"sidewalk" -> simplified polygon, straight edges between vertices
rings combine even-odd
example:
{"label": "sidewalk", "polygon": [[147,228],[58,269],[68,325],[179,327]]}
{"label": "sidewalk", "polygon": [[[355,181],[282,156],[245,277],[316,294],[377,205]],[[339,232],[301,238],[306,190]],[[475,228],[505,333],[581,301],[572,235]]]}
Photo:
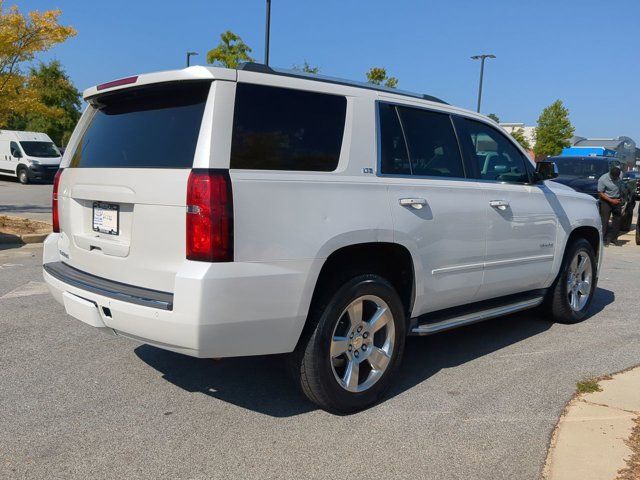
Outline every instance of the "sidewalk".
{"label": "sidewalk", "polygon": [[597,392],[580,394],[569,403],[557,426],[552,438],[543,476],[545,480],[629,480],[640,479],[640,366],[598,381],[601,391]]}

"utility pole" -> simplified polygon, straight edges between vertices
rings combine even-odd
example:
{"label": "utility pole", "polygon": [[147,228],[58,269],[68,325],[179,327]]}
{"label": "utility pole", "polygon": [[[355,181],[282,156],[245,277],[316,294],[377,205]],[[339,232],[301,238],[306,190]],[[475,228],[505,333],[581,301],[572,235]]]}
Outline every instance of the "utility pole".
{"label": "utility pole", "polygon": [[481,65],[480,76],[478,96],[477,108],[477,112],[480,113],[483,84],[484,66],[486,58],[496,59],[496,56],[492,54],[483,54],[481,55],[472,56],[471,59],[477,60],[481,60]]}
{"label": "utility pole", "polygon": [[269,53],[270,31],[270,18],[271,4],[271,0],[266,0],[266,15],[265,38],[265,48],[264,63],[267,67],[269,64]]}
{"label": "utility pole", "polygon": [[198,53],[196,52],[187,52],[186,55],[186,66],[189,67],[190,65],[190,57],[198,55]]}

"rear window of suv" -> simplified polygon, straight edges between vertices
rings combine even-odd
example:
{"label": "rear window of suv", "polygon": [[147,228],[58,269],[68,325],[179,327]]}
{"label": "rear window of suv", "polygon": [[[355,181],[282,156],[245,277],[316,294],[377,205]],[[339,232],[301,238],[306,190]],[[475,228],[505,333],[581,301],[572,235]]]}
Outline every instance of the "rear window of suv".
{"label": "rear window of suv", "polygon": [[346,97],[333,95],[258,85],[241,83],[237,85],[234,118],[230,168],[242,169],[309,171],[334,171],[337,167],[343,138],[346,110]]}
{"label": "rear window of suv", "polygon": [[211,81],[166,84],[130,89],[103,95],[91,102],[96,111],[79,141],[71,160],[70,167],[95,168],[191,168],[205,105]]}

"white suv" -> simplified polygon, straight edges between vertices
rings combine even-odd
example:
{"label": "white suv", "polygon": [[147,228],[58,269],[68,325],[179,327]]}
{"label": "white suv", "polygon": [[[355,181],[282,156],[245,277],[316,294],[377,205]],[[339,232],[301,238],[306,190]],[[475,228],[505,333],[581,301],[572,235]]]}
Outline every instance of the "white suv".
{"label": "white suv", "polygon": [[491,120],[431,97],[246,64],[239,70],[198,67],[126,78],[88,89],[84,95],[89,105],[74,132],[54,184],[53,205],[54,233],[44,242],[44,276],[54,297],[77,319],[108,332],[195,357],[222,357],[289,353],[290,370],[308,397],[329,412],[352,412],[378,401],[399,367],[406,335],[425,335],[545,304],[551,319],[571,323],[584,319],[593,296],[601,254],[601,224],[594,199],[546,179],[553,177],[553,163],[534,166],[522,149]]}

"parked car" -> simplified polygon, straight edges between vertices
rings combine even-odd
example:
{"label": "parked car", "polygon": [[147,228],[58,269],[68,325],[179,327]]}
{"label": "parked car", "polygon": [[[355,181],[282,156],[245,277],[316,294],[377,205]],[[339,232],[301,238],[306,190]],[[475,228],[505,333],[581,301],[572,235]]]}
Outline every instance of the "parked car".
{"label": "parked car", "polygon": [[[560,156],[548,158],[548,161],[556,163],[559,175],[554,181],[568,186],[578,191],[599,199],[597,188],[598,179],[610,169],[613,164],[620,165],[620,161],[614,157],[598,156]],[[636,182],[625,175],[621,182],[622,216],[620,230],[626,232],[630,231],[633,219],[633,214],[636,203]]]}
{"label": "parked car", "polygon": [[137,76],[100,85],[83,92],[88,106],[72,136],[53,188],[53,231],[44,244],[44,277],[53,295],[71,316],[104,331],[195,357],[226,357],[288,353],[289,371],[309,399],[328,411],[346,413],[365,408],[379,400],[399,369],[406,335],[427,335],[543,305],[551,319],[570,324],[585,319],[593,297],[601,258],[601,224],[594,199],[546,179],[555,177],[552,163],[533,165],[519,145],[486,117],[449,105],[433,97],[247,64],[238,70],[199,67]]}
{"label": "parked car", "polygon": [[635,183],[635,199],[636,201],[640,200],[640,171],[630,171],[624,173],[624,177],[623,178],[628,181],[631,182]]}
{"label": "parked car", "polygon": [[38,132],[29,132],[0,130],[0,175],[17,177],[21,184],[25,184],[32,180],[47,181],[53,180],[61,162],[61,154],[53,142],[47,134]]}

